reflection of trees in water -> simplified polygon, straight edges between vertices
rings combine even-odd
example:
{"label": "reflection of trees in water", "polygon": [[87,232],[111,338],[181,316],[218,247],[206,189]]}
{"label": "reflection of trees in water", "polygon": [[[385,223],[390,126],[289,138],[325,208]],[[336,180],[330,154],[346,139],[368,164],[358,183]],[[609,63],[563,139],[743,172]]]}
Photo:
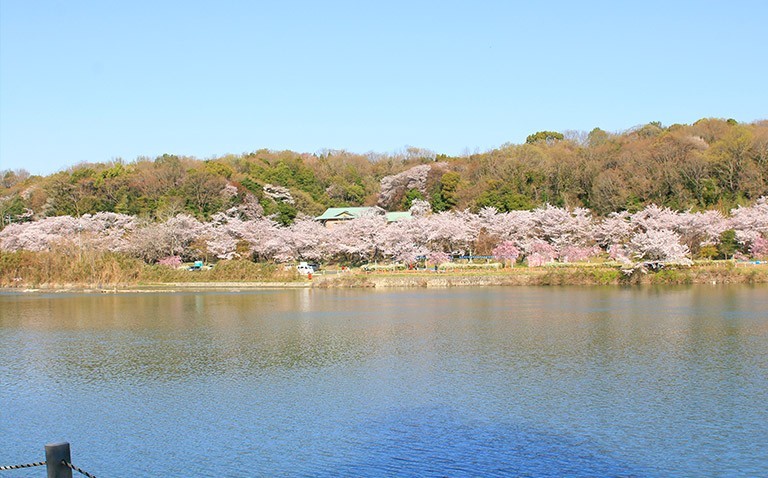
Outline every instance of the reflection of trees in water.
{"label": "reflection of trees in water", "polygon": [[63,351],[52,372],[59,376],[73,376],[84,381],[101,380],[177,380],[195,376],[230,375],[252,375],[269,368],[318,368],[350,360],[360,360],[366,356],[364,342],[352,337],[339,338],[325,335],[309,336],[302,332],[293,330],[279,337],[261,340],[246,336],[221,340],[206,334],[190,334],[185,337],[151,337],[133,336],[103,345],[88,343],[78,350],[68,348]]}
{"label": "reflection of trees in water", "polygon": [[[734,337],[750,333],[750,322],[722,318],[722,313],[758,314],[762,306],[755,289],[739,287],[714,292],[697,287],[673,289],[538,289],[415,291],[266,291],[243,293],[210,293],[82,295],[25,298],[4,303],[4,321],[33,332],[35,343],[24,352],[31,358],[24,365],[46,376],[53,374],[85,381],[112,380],[178,380],[186,377],[228,374],[247,376],[269,369],[316,368],[360,361],[373,357],[404,357],[425,370],[462,361],[499,366],[512,363],[519,372],[548,374],[566,360],[584,373],[599,366],[607,372],[624,359],[657,360],[672,356],[677,362],[698,354],[696,346],[725,334]],[[732,358],[746,353],[743,347],[735,343],[723,350]]]}
{"label": "reflection of trees in water", "polygon": [[58,297],[26,303],[26,313],[19,314],[21,327],[34,329],[40,338],[29,351],[32,356],[26,363],[45,375],[73,378],[84,382],[107,380],[175,380],[187,377],[226,374],[247,375],[271,368],[322,367],[367,357],[374,345],[366,330],[355,330],[340,334],[332,311],[310,311],[311,297],[307,297],[308,290],[241,294],[219,293],[143,294],[108,296],[80,296]]}
{"label": "reflection of trees in water", "polygon": [[174,336],[132,336],[104,345],[85,344],[84,348],[77,350],[69,348],[65,350],[59,363],[62,368],[54,372],[64,376],[76,373],[81,379],[120,380],[133,378],[141,380],[175,380],[195,376],[232,375],[258,375],[261,370],[276,368],[318,368],[348,361],[361,360],[367,356],[370,348],[363,336],[333,336],[323,332],[291,328],[276,336],[266,336],[245,331],[239,336],[218,337],[208,333],[192,333]]}
{"label": "reflection of trees in water", "polygon": [[[0,299],[0,356],[5,360],[0,375],[22,399],[10,402],[23,418],[39,416],[36,410],[63,399],[74,429],[105,410],[105,439],[126,435],[163,451],[157,463],[167,465],[168,450],[205,449],[207,464],[234,449],[278,475],[288,470],[312,476],[367,475],[637,476],[696,475],[690,470],[714,468],[710,474],[723,476],[737,464],[752,471],[766,468],[755,459],[765,447],[764,374],[768,354],[765,286],[698,286],[654,288],[580,288],[576,287],[366,291],[324,290],[95,296],[31,296]],[[729,443],[731,452],[723,456],[721,443]]]}

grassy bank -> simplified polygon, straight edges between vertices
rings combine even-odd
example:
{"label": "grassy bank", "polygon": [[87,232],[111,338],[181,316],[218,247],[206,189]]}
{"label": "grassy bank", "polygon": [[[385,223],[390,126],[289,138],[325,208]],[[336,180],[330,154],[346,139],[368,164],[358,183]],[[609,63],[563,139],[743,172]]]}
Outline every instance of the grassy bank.
{"label": "grassy bank", "polygon": [[389,271],[367,272],[356,270],[341,274],[315,274],[311,282],[294,272],[276,264],[260,264],[245,260],[221,261],[211,270],[191,271],[146,264],[139,260],[118,254],[87,252],[22,252],[0,252],[0,288],[118,288],[161,285],[212,287],[217,285],[298,284],[319,288],[412,287],[503,286],[672,284],[719,283],[768,283],[768,265],[738,264],[728,261],[715,261],[695,264],[689,267],[669,267],[657,272],[625,274],[617,264],[561,264],[536,268],[516,267],[496,270],[418,271]]}
{"label": "grassy bank", "polygon": [[768,265],[736,265],[732,262],[716,261],[689,266],[669,267],[657,272],[636,272],[632,274],[625,274],[618,265],[569,265],[565,266],[532,268],[518,267],[492,271],[431,272],[424,271],[410,272],[382,272],[350,274],[338,277],[316,277],[314,287],[450,287],[473,286],[539,286],[562,285],[613,285],[727,283],[768,283]]}
{"label": "grassy bank", "polygon": [[248,282],[280,282],[295,281],[299,279],[297,274],[274,264],[260,264],[245,260],[227,261],[219,262],[212,270],[194,271],[182,270],[156,265],[147,265],[142,261],[119,254],[87,252],[64,254],[60,252],[0,252],[0,287],[19,287],[28,288],[51,287],[117,287],[156,284],[177,283]]}

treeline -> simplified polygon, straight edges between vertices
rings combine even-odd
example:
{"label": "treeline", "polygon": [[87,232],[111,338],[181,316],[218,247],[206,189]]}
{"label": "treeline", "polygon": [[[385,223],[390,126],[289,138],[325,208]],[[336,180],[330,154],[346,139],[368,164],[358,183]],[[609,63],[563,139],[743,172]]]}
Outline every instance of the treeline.
{"label": "treeline", "polygon": [[47,177],[31,176],[23,170],[0,172],[0,214],[3,226],[13,222],[67,215],[75,217],[102,212],[113,212],[161,221],[185,212],[203,221],[234,207],[249,208],[254,215],[273,217],[281,225],[291,224],[298,214],[319,215],[326,207],[380,205],[391,210],[407,209],[415,198],[427,200],[435,212],[493,207],[498,211],[531,210],[546,204],[569,208],[586,207],[600,215],[616,211],[637,212],[652,203],[680,211],[714,209],[724,212],[768,194],[768,120],[747,124],[734,121],[707,118],[690,125],[665,126],[654,122],[622,133],[610,133],[597,128],[588,133],[543,131],[530,135],[524,144],[507,144],[486,153],[452,157],[412,147],[398,155],[356,154],[343,151],[325,151],[313,154],[264,150],[203,160],[166,154],[161,157],[78,165]]}
{"label": "treeline", "polygon": [[768,255],[768,197],[762,197],[751,206],[734,208],[727,217],[715,210],[700,212],[677,212],[653,204],[631,215],[627,211],[597,218],[587,209],[567,209],[549,205],[529,211],[499,212],[492,208],[484,208],[476,214],[467,210],[433,213],[426,201],[414,200],[410,210],[412,218],[389,222],[384,214],[374,211],[327,227],[310,217],[298,217],[290,226],[284,226],[267,217],[244,218],[242,209],[232,208],[226,213],[216,213],[208,223],[181,213],[164,221],[149,221],[128,215],[106,212],[78,217],[58,216],[8,226],[0,232],[0,253],[55,252],[70,258],[92,252],[123,255],[149,263],[177,267],[185,261],[246,259],[263,263],[289,263],[300,260],[349,265],[372,264],[380,261],[413,264],[426,260],[438,266],[458,256],[491,256],[509,263],[525,263],[532,268],[555,262],[567,263],[610,259],[626,264],[654,262],[690,264],[692,259],[765,259]]}

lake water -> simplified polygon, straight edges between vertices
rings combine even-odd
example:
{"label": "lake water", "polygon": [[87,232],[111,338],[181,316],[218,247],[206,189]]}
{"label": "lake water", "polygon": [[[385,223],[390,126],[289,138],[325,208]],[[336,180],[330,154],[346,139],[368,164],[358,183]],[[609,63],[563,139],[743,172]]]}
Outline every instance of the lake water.
{"label": "lake water", "polygon": [[[634,477],[768,476],[768,286],[694,286],[681,288],[490,288],[430,290],[288,290],[233,293],[207,292],[92,295],[62,294],[0,294],[0,466],[41,460],[45,442],[70,441],[74,463],[99,477],[196,476],[428,476]],[[44,476],[43,468],[2,472],[9,477]]]}

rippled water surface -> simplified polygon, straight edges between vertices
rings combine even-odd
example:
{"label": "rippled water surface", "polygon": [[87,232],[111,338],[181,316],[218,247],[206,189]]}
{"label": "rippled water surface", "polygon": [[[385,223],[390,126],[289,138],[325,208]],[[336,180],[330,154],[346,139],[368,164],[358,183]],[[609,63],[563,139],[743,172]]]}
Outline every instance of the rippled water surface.
{"label": "rippled water surface", "polygon": [[[71,441],[73,463],[100,477],[143,476],[584,476],[690,477],[709,476],[768,476],[768,286],[698,287],[679,288],[505,288],[390,291],[298,290],[222,293],[79,295],[0,294],[0,466],[42,460],[45,442]],[[5,472],[13,477],[44,476],[43,468]]]}

